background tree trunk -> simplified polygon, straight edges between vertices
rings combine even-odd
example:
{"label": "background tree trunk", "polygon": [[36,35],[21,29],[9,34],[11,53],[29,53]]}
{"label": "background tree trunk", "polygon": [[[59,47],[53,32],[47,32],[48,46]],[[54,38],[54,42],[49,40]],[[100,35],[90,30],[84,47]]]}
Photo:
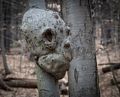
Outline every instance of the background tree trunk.
{"label": "background tree trunk", "polygon": [[7,64],[7,62],[5,54],[4,41],[4,33],[5,32],[1,31],[1,46],[2,52],[1,50],[2,55],[4,68],[5,72],[6,75],[11,73]]}
{"label": "background tree trunk", "polygon": [[45,5],[45,0],[29,0],[29,7],[34,7],[42,9],[46,9],[46,5],[45,7],[46,3]]}
{"label": "background tree trunk", "polygon": [[3,60],[4,70],[5,68],[5,74],[10,74],[11,73],[7,64],[7,62],[5,54],[5,49],[4,45],[5,41],[4,43],[4,36],[5,38],[4,34],[4,30],[5,30],[3,26],[4,22],[3,19],[3,15],[4,17],[2,6],[3,8],[2,4],[2,0],[1,0],[0,5],[1,18],[0,19],[0,30],[1,34],[0,32],[1,36],[1,52]]}
{"label": "background tree trunk", "polygon": [[93,29],[92,21],[91,21],[87,7],[87,4],[89,0],[63,0],[63,16],[68,25],[70,25],[71,29],[73,46],[73,57],[74,57],[70,65],[69,74],[69,90],[70,97],[99,97],[98,81],[97,74],[97,68],[95,52],[95,45]]}

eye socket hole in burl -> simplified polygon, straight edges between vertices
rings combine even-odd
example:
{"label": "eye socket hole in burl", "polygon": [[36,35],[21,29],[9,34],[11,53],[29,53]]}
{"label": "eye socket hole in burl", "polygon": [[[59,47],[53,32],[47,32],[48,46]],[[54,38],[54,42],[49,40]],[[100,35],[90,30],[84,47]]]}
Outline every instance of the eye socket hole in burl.
{"label": "eye socket hole in burl", "polygon": [[51,42],[53,37],[53,34],[51,29],[47,29],[43,34],[43,36],[47,41]]}

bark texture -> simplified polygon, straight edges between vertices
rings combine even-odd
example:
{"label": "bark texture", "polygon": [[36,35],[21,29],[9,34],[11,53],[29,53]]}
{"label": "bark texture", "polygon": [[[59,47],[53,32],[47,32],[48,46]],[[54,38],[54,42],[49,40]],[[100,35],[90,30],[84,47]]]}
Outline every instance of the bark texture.
{"label": "bark texture", "polygon": [[58,83],[58,79],[60,79],[64,77],[66,71],[68,70],[69,66],[69,62],[71,61],[72,57],[70,53],[71,50],[70,41],[69,29],[66,26],[64,22],[61,18],[57,12],[54,12],[49,10],[45,10],[37,8],[32,8],[28,10],[24,15],[21,28],[25,37],[24,37],[26,41],[28,50],[36,57],[36,61],[37,65],[36,71],[38,82],[39,97],[60,97],[59,92]]}
{"label": "bark texture", "polygon": [[72,35],[72,42],[73,57],[74,57],[70,65],[69,72],[69,90],[70,97],[99,97],[98,81],[97,76],[97,70],[95,52],[95,48],[93,28],[92,22],[89,16],[89,13],[87,7],[87,0],[63,0],[63,16],[68,25],[70,26]]}
{"label": "bark texture", "polygon": [[[28,41],[27,46],[29,47],[30,51],[30,52],[34,53],[32,52],[38,53],[36,54],[40,56],[39,53],[41,54],[41,49],[40,45],[42,45],[40,39],[42,38],[38,35],[40,35],[41,32],[42,34],[42,30],[39,30],[46,27],[47,25],[44,24],[47,22],[43,21],[45,20],[44,18],[48,16],[46,15],[50,13],[49,12],[47,13],[46,14],[44,10],[40,10],[42,9],[46,9],[45,4],[45,0],[31,0],[29,1],[29,5],[30,9],[25,13],[27,15],[24,15],[22,25],[22,30],[24,29],[29,35],[32,35],[26,38]],[[52,76],[43,70],[42,70],[40,66],[38,66],[38,63],[36,66],[37,81],[38,87],[39,97],[59,97],[59,94],[58,83],[53,76]],[[33,50],[31,51],[30,47],[32,48],[33,46]],[[33,32],[33,34],[29,34],[31,32]],[[40,33],[38,34],[36,36],[36,33]],[[40,12],[36,11],[39,10]],[[48,26],[49,25],[50,26],[48,23],[47,21]],[[42,52],[44,52],[43,49]],[[42,19],[40,18],[43,17]],[[37,63],[39,62],[35,62]]]}
{"label": "bark texture", "polygon": [[36,7],[34,8],[46,9],[45,2],[45,0],[29,0],[29,7],[31,8]]}

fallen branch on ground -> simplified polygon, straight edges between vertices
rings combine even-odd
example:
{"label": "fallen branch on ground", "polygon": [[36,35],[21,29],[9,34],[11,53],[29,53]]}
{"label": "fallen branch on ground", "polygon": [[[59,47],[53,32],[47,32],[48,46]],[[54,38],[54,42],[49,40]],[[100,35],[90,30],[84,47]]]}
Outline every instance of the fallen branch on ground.
{"label": "fallen branch on ground", "polygon": [[[37,80],[36,79],[32,79],[20,78],[5,78],[4,81],[8,86],[15,88],[25,88],[32,89],[30,88],[34,89],[37,88]],[[68,91],[65,87],[63,90],[61,86],[60,88],[61,94],[64,95],[68,95]],[[60,84],[64,84],[62,83],[60,82]],[[67,84],[64,83],[65,86]],[[59,85],[62,86],[63,86],[63,85]]]}
{"label": "fallen branch on ground", "polygon": [[16,88],[37,88],[37,83],[35,79],[31,79],[19,78],[6,78],[8,79],[4,79],[4,81],[8,86]]}
{"label": "fallen branch on ground", "polygon": [[114,70],[120,69],[120,63],[112,63],[113,65],[102,68],[102,72],[104,73],[111,72],[111,68]]}
{"label": "fallen branch on ground", "polygon": [[0,88],[7,91],[11,91],[12,90],[0,77]]}

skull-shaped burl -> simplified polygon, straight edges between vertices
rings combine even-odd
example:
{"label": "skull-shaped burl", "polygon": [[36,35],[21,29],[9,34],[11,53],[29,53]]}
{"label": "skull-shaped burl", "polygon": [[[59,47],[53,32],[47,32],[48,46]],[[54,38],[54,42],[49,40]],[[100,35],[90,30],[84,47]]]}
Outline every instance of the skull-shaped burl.
{"label": "skull-shaped burl", "polygon": [[[70,32],[68,26],[67,28],[64,22],[61,18],[57,12],[55,12],[48,10],[44,10],[35,8],[31,8],[33,9],[28,10],[24,15],[22,23],[22,27],[21,27],[24,33],[25,39],[27,43],[27,46],[29,50],[33,55],[37,56],[37,60],[36,61],[37,65],[37,69],[38,85],[41,97],[60,97],[58,96],[53,95],[54,93],[50,94],[52,95],[54,96],[47,96],[47,93],[40,92],[42,90],[53,91],[49,88],[53,88],[53,87],[57,90],[55,87],[57,86],[56,83],[57,80],[63,78],[65,74],[69,67],[69,62],[70,62],[72,58],[71,56],[70,39]],[[48,84],[47,86],[44,84]],[[44,96],[42,95],[43,93],[44,95]]]}

